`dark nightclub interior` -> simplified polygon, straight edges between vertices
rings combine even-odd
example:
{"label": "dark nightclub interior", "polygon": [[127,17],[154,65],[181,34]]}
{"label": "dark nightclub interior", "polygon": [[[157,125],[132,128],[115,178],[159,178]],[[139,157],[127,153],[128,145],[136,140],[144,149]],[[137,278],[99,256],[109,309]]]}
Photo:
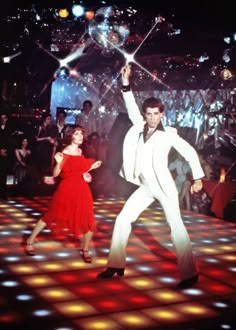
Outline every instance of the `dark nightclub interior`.
{"label": "dark nightclub interior", "polygon": [[[139,3],[129,0],[123,1],[21,0],[8,0],[0,14],[0,115],[6,115],[11,131],[5,196],[0,196],[0,252],[1,256],[0,279],[0,330],[121,330],[129,329],[234,330],[236,322],[236,156],[236,34],[235,15],[232,2],[227,0],[217,5],[200,0],[196,2],[174,1]],[[126,62],[132,65],[131,86],[139,106],[147,98],[153,96],[162,100],[166,108],[162,119],[165,126],[175,127],[181,136],[195,148],[203,166],[207,165],[212,170],[203,185],[209,203],[206,209],[192,197],[190,206],[183,202],[181,209],[183,220],[190,236],[200,271],[199,281],[193,287],[180,290],[176,288],[179,278],[177,263],[170,237],[170,231],[160,204],[155,202],[143,212],[134,224],[127,251],[127,264],[124,277],[116,277],[103,281],[96,276],[106,265],[114,221],[125,202],[136,187],[120,177],[119,172],[122,165],[122,148],[125,135],[132,124],[128,117],[121,91],[121,69]],[[39,154],[37,136],[46,114],[50,114],[52,127],[56,126],[60,113],[64,114],[65,124],[70,127],[77,124],[78,117],[83,113],[83,102],[91,100],[92,108],[83,151],[93,158],[103,160],[103,166],[94,173],[90,185],[94,201],[94,210],[97,226],[91,247],[92,263],[85,263],[80,253],[81,241],[70,237],[66,240],[55,240],[49,229],[44,229],[35,244],[37,256],[26,255],[23,244],[37,221],[47,208],[58,182],[46,182],[52,175],[52,168],[42,171],[47,154]],[[26,150],[30,150],[30,170],[23,180],[16,171],[16,150],[23,139],[27,140]],[[169,162],[174,161],[175,154],[170,153]]]}

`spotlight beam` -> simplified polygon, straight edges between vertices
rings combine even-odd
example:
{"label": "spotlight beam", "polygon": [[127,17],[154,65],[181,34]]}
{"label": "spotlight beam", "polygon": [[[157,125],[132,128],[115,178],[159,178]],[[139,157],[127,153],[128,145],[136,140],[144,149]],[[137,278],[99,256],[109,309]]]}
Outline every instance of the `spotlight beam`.
{"label": "spotlight beam", "polygon": [[120,71],[112,81],[111,83],[100,98],[100,101],[104,98],[106,94],[110,91],[112,87],[119,77],[120,75]]}
{"label": "spotlight beam", "polygon": [[[145,72],[150,76],[154,79],[153,80],[157,81],[168,89],[172,89],[167,85],[160,79],[155,76],[149,71],[140,64],[134,59],[134,56],[144,43],[145,41],[151,33],[156,26],[157,24],[162,22],[162,18],[163,17],[159,16],[155,23],[144,38],[133,54],[129,54],[124,51],[120,48],[113,44],[107,39],[107,42],[114,48],[123,55],[126,60],[126,63],[131,62],[135,63],[138,66]],[[111,87],[118,78],[120,75],[120,73],[119,73],[110,86]]]}
{"label": "spotlight beam", "polygon": [[[47,54],[54,59],[59,63],[59,68],[63,66],[64,66],[68,67],[68,63],[82,56],[85,48],[87,48],[91,41],[88,38],[88,40],[83,47],[81,47],[74,52],[72,53],[64,59],[59,59],[49,51],[46,49],[39,43],[35,41],[35,44]],[[53,80],[53,75],[52,78],[46,83],[45,84],[40,92],[39,91],[38,97],[39,97],[44,93],[48,86]],[[84,33],[81,38],[83,38],[85,34],[86,33]]]}
{"label": "spotlight beam", "polygon": [[[84,54],[84,50],[89,46],[91,42],[89,38],[84,44],[84,45],[78,48],[70,54],[64,59],[63,58],[63,62],[65,62],[67,64],[72,61],[80,57]],[[85,34],[85,32],[81,37],[80,39],[84,39],[83,38]]]}
{"label": "spotlight beam", "polygon": [[3,57],[3,62],[6,63],[10,63],[12,59],[22,54],[22,52],[19,52],[10,56]]}
{"label": "spotlight beam", "polygon": [[160,23],[160,21],[158,18],[155,23],[148,33],[147,34],[140,44],[137,48],[135,52],[134,51],[134,56],[137,52],[141,47],[151,33],[158,23]]}

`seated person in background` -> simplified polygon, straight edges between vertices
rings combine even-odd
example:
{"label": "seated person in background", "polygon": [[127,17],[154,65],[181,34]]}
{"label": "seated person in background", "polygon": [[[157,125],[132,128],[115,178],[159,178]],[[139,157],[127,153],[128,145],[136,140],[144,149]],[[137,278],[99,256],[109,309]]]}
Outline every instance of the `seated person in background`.
{"label": "seated person in background", "polygon": [[[191,210],[195,211],[195,212],[208,215],[212,215],[210,208],[211,208],[212,200],[203,187],[203,188],[200,193],[198,193],[189,194],[191,203]],[[203,153],[199,153],[199,159],[203,170],[205,175],[202,179],[204,181],[209,181],[213,179],[213,171],[212,167],[205,158]]]}
{"label": "seated person in background", "polygon": [[[201,198],[200,193],[196,194],[190,194],[190,190],[192,179],[188,170],[185,175],[185,179],[182,183],[181,191],[180,191],[179,195],[179,199],[181,208],[183,208],[187,210],[193,210],[196,212],[205,214],[209,214],[209,213],[208,209],[211,202],[206,193],[205,192]],[[211,180],[213,175],[213,170],[211,166],[206,160],[203,155],[204,154],[199,153],[199,159],[203,170],[205,175],[203,179],[201,180]],[[182,167],[180,161],[179,163],[178,158],[176,161],[171,164],[175,163],[178,170],[176,169],[177,173],[179,172],[179,175],[176,176],[177,180],[175,179],[178,190],[178,183],[180,186],[180,182],[184,177],[184,175],[180,173],[181,171],[184,172],[184,166]],[[204,203],[204,207],[199,205],[201,203],[202,206]],[[204,189],[202,189],[202,194],[204,191]],[[195,206],[199,204],[198,208]]]}

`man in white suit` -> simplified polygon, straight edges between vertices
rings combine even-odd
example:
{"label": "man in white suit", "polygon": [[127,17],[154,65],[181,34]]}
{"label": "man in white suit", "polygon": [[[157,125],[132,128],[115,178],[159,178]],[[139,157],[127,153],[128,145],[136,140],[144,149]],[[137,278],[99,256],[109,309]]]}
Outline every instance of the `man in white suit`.
{"label": "man in white suit", "polygon": [[135,100],[129,84],[129,80],[131,73],[131,66],[128,64],[122,68],[123,96],[129,117],[133,124],[126,135],[123,147],[123,165],[120,173],[126,180],[138,185],[139,187],[128,199],[116,220],[113,232],[109,256],[106,270],[98,275],[99,278],[110,278],[114,275],[123,276],[126,262],[126,249],[130,233],[132,228],[131,224],[136,221],[139,215],[155,200],[159,201],[163,209],[168,224],[171,230],[171,239],[175,249],[179,268],[181,281],[178,285],[179,288],[191,287],[198,280],[199,272],[193,256],[191,243],[186,229],[182,220],[179,206],[178,193],[174,181],[168,168],[168,155],[171,148],[175,148],[186,160],[190,166],[194,180],[191,187],[191,192],[199,192],[202,188],[202,178],[204,174],[199,161],[198,156],[194,148],[177,134],[177,129],[170,127],[163,127],[161,120],[163,115],[164,106],[160,100],[152,97],[145,100],[142,106],[143,116],[141,114]]}

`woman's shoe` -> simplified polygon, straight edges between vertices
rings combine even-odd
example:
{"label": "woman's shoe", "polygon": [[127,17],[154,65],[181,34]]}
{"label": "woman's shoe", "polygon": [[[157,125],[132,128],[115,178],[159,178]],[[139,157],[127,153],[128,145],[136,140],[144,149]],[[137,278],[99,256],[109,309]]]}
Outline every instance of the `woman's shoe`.
{"label": "woman's shoe", "polygon": [[100,278],[111,278],[116,274],[120,277],[124,275],[124,268],[113,268],[109,267],[103,272],[98,274],[97,277]]}
{"label": "woman's shoe", "polygon": [[194,276],[190,278],[183,280],[178,284],[178,288],[183,289],[192,287],[198,280],[199,276],[199,273]]}
{"label": "woman's shoe", "polygon": [[25,253],[30,256],[35,256],[36,255],[36,251],[34,249],[33,244],[26,244],[25,249]]}
{"label": "woman's shoe", "polygon": [[82,253],[82,257],[85,263],[91,263],[92,261],[92,260],[91,256],[88,255],[89,251],[87,250],[83,250],[82,248],[81,253]]}

